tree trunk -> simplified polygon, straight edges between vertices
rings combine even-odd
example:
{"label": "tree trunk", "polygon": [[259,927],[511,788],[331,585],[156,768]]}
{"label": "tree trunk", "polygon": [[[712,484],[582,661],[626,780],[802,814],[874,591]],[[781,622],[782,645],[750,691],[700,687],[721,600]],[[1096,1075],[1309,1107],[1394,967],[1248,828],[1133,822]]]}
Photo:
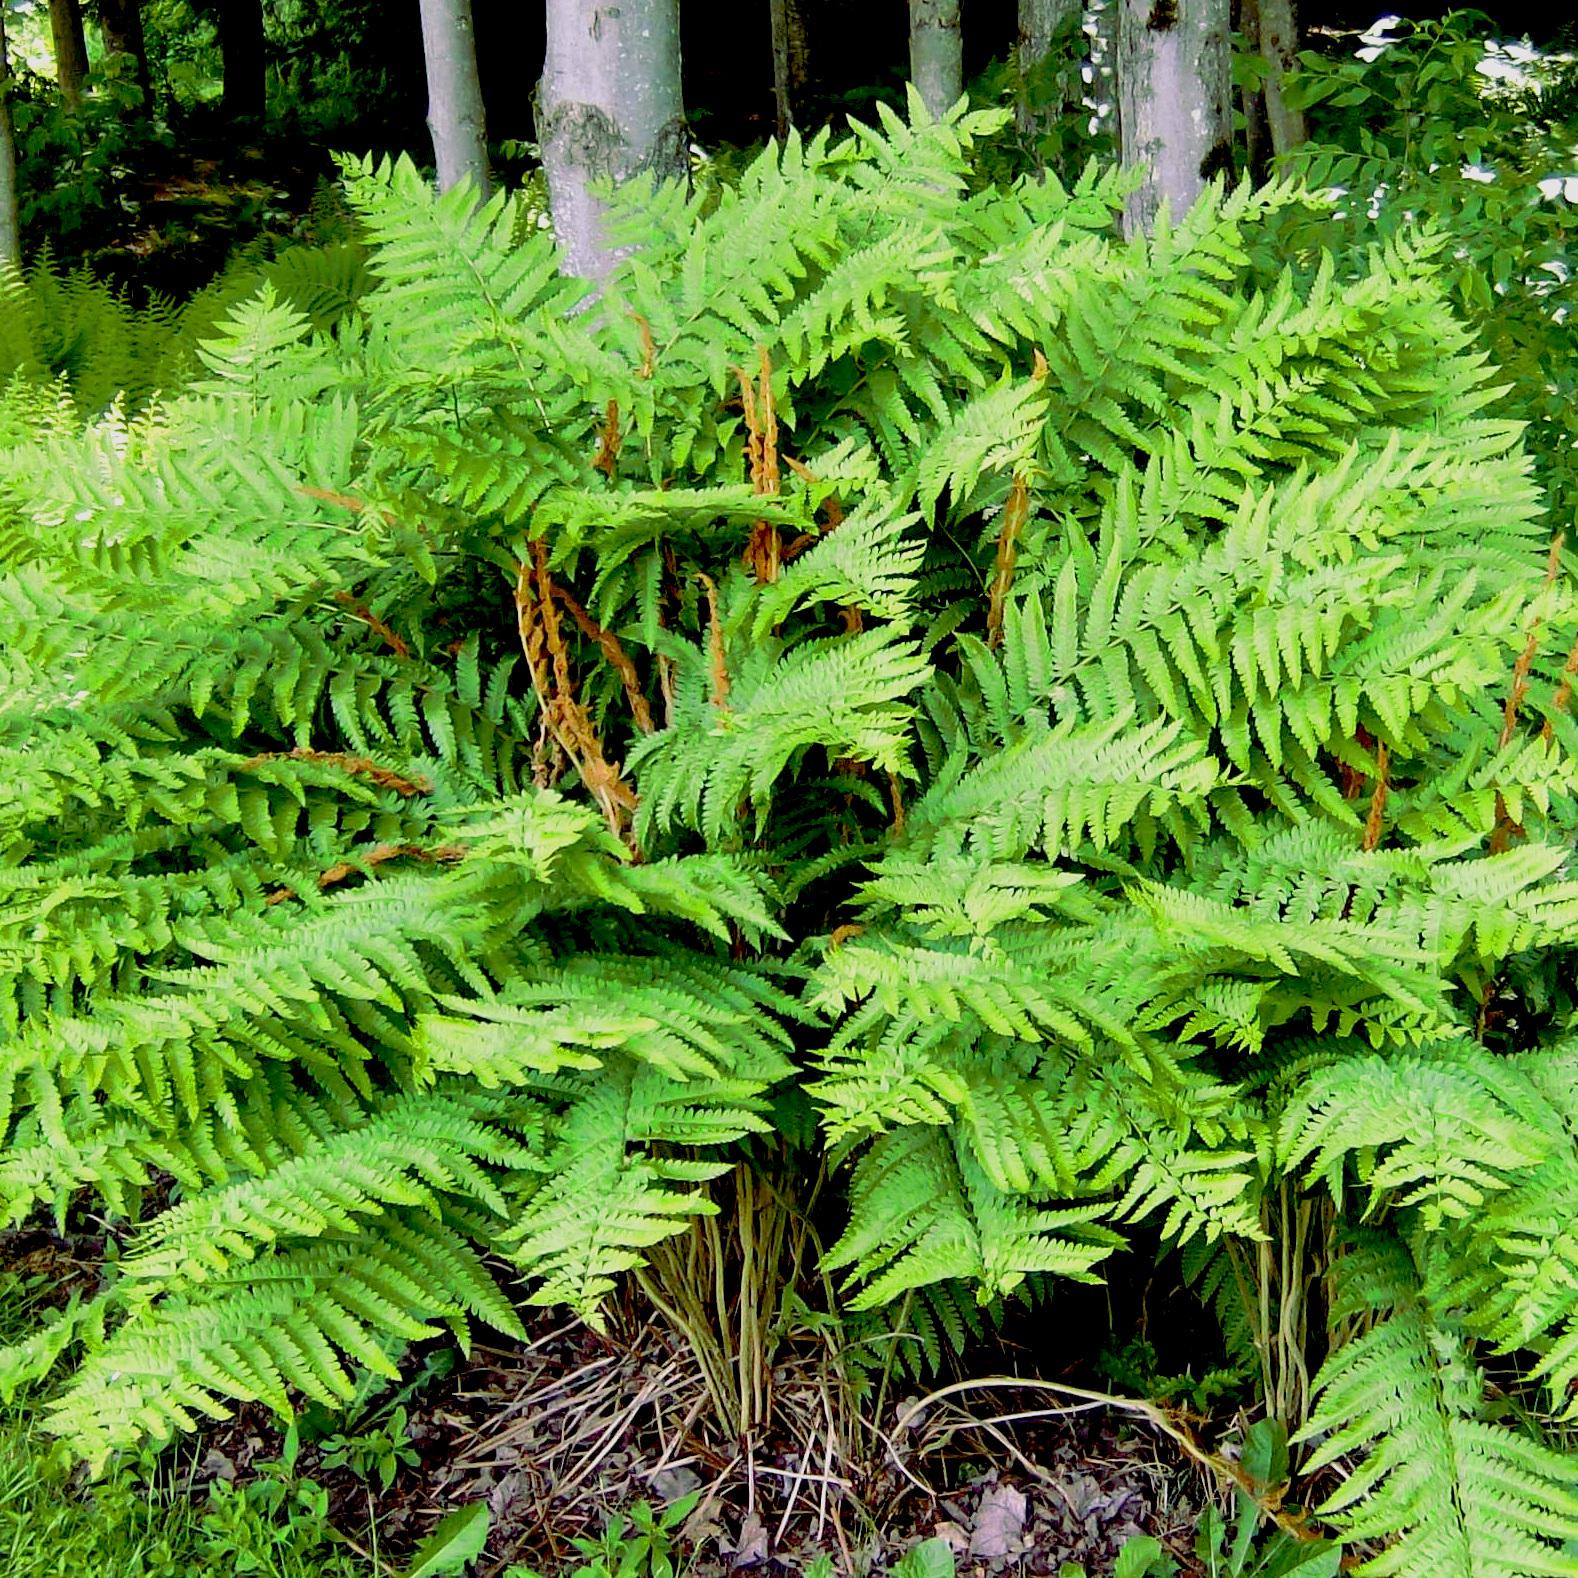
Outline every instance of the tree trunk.
{"label": "tree trunk", "polygon": [[143,92],[145,103],[150,100],[151,86],[141,9],[141,0],[99,0],[98,13],[101,40],[106,56],[123,55],[130,57],[134,63],[134,79]]}
{"label": "tree trunk", "polygon": [[76,108],[82,100],[89,68],[83,23],[79,0],[50,0],[49,12],[58,83],[64,102],[68,108]]}
{"label": "tree trunk", "polygon": [[1307,140],[1307,128],[1303,110],[1287,104],[1283,87],[1284,74],[1294,63],[1298,48],[1298,32],[1294,0],[1258,0],[1259,28],[1259,52],[1269,66],[1264,85],[1265,109],[1273,154],[1281,155]]}
{"label": "tree trunk", "polygon": [[938,118],[954,105],[963,93],[963,63],[960,0],[909,0],[911,80],[928,112],[934,118]]}
{"label": "tree trunk", "polygon": [[1129,235],[1149,230],[1164,202],[1175,220],[1191,207],[1211,178],[1232,169],[1229,0],[1119,0],[1117,70],[1122,163],[1145,168],[1145,181],[1126,206],[1125,227]]}
{"label": "tree trunk", "polygon": [[260,121],[264,118],[266,103],[266,81],[265,38],[262,0],[219,0],[216,18],[222,65],[223,87],[222,105],[227,118],[237,121]]}
{"label": "tree trunk", "polygon": [[[1047,66],[1053,43],[1083,14],[1081,0],[1018,0],[1018,63],[1021,76],[1028,79],[1037,75]],[[1038,135],[1070,108],[1065,102],[1036,102],[1027,91],[1018,106],[1018,125],[1024,135]]]}
{"label": "tree trunk", "polygon": [[10,101],[11,79],[5,29],[5,7],[0,3],[0,270],[21,268],[19,201],[16,152]]}
{"label": "tree trunk", "polygon": [[469,178],[481,201],[486,201],[491,191],[486,149],[485,116],[478,69],[471,0],[420,0],[421,21],[428,88],[428,125],[433,142],[439,191],[446,191]]}
{"label": "tree trunk", "polygon": [[[1266,180],[1272,150],[1266,108],[1266,95],[1263,87],[1246,84],[1239,92],[1239,106],[1244,117],[1244,138],[1245,168],[1251,180],[1257,184]],[[1258,52],[1261,26],[1259,0],[1238,0],[1233,28],[1243,39],[1248,49]]]}
{"label": "tree trunk", "polygon": [[616,260],[604,233],[604,201],[591,187],[602,178],[620,182],[645,172],[659,179],[686,179],[687,145],[681,88],[679,0],[623,0],[617,5],[588,0],[548,0],[545,68],[539,95],[539,131],[553,220],[567,272],[596,280],[605,277]]}
{"label": "tree trunk", "polygon": [[777,135],[782,139],[796,123],[809,73],[809,52],[802,0],[769,0],[773,59]]}

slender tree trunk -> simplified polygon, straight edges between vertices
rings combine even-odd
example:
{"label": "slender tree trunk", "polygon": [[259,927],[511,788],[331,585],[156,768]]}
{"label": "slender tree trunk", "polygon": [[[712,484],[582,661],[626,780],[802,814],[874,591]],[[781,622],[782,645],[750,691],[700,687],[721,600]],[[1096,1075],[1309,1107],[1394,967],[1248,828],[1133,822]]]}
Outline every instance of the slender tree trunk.
{"label": "slender tree trunk", "polygon": [[[1251,180],[1258,184],[1266,179],[1272,150],[1266,110],[1266,97],[1263,87],[1245,85],[1238,94],[1240,108],[1244,117],[1244,138],[1245,166]],[[1258,52],[1261,27],[1259,0],[1237,0],[1234,29],[1244,40],[1247,48]]]}
{"label": "slender tree trunk", "polygon": [[80,0],[50,0],[49,12],[58,83],[66,106],[73,109],[81,103],[89,67]]}
{"label": "slender tree trunk", "polygon": [[1117,70],[1122,162],[1145,169],[1144,183],[1130,199],[1126,211],[1126,228],[1130,234],[1148,230],[1164,202],[1176,220],[1191,207],[1211,178],[1232,169],[1229,0],[1119,0]]}
{"label": "slender tree trunk", "polygon": [[[1082,14],[1081,0],[1018,0],[1018,60],[1021,76],[1030,78],[1046,66],[1055,40]],[[1018,110],[1019,129],[1025,135],[1036,135],[1047,129],[1050,123],[1068,110],[1069,106],[1061,102],[1033,102],[1028,93],[1021,101]]]}
{"label": "slender tree trunk", "polygon": [[782,139],[796,123],[809,73],[809,51],[802,0],[769,0],[773,57],[777,134]]}
{"label": "slender tree trunk", "polygon": [[607,178],[617,183],[646,172],[659,179],[685,179],[687,172],[686,136],[681,86],[679,0],[621,0],[617,5],[590,0],[548,0],[545,68],[539,96],[539,132],[555,230],[562,248],[567,272],[594,279],[604,278],[616,260],[604,232],[604,200],[592,190],[593,183]]}
{"label": "slender tree trunk", "polygon": [[963,66],[960,0],[909,0],[911,80],[930,115],[936,119],[953,106],[963,93]]}
{"label": "slender tree trunk", "polygon": [[264,21],[262,0],[219,0],[216,17],[223,76],[223,109],[229,119],[239,121],[264,119],[266,104],[266,70]]}
{"label": "slender tree trunk", "polygon": [[1269,69],[1264,85],[1265,110],[1273,153],[1281,155],[1307,140],[1307,128],[1303,110],[1289,105],[1284,94],[1283,76],[1293,65],[1298,51],[1298,34],[1295,0],[1258,0],[1259,50]]}
{"label": "slender tree trunk", "polygon": [[101,39],[106,55],[126,55],[135,62],[135,79],[147,103],[152,92],[141,9],[141,0],[99,0],[98,14]]}
{"label": "slender tree trunk", "polygon": [[428,124],[432,139],[440,191],[447,191],[468,177],[483,202],[491,192],[486,146],[485,117],[478,67],[471,0],[420,0],[421,21],[428,88]]}
{"label": "slender tree trunk", "polygon": [[0,270],[21,268],[19,193],[17,179],[17,161],[10,100],[11,78],[5,28],[5,8],[0,3]]}

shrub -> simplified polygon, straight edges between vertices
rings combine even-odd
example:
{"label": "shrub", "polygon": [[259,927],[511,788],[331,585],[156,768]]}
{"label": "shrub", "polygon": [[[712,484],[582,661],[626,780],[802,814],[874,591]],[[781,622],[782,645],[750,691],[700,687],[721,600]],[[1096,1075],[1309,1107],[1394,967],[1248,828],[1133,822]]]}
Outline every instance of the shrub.
{"label": "shrub", "polygon": [[706,1187],[808,1089],[834,1162],[849,1163],[847,1228],[828,1256],[856,1310],[1087,1279],[1144,1224],[1183,1250],[1278,1414],[1306,1414],[1305,1288],[1331,1275],[1333,1345],[1305,1432],[1316,1462],[1359,1462],[1325,1510],[1340,1530],[1396,1540],[1372,1570],[1437,1575],[1572,1571],[1570,1467],[1501,1396],[1566,1408],[1578,1367],[1576,1084],[1568,980],[1578,895],[1567,875],[1576,735],[1566,710],[1576,607],[1513,421],[1442,294],[1437,247],[1399,234],[1355,275],[1259,268],[1259,237],[1303,200],[1293,186],[1215,195],[1144,243],[1111,240],[1122,178],[970,189],[969,151],[1001,118],[982,112],[773,147],[709,200],[641,190],[623,199],[625,261],[594,299],[505,199],[434,198],[410,166],[346,166],[379,285],[327,331],[265,289],[232,313],[186,393],[80,430],[13,394],[34,435],[5,452],[1,1087],[8,1115],[0,1194],[11,1220],[91,1194],[129,1234],[104,1288],[0,1356],[9,1388],[64,1370],[50,1425],[91,1461],[244,1400],[346,1397],[351,1363],[387,1371],[386,1339],[519,1326],[500,1271],[592,1317],[619,1275],[711,1203]]}

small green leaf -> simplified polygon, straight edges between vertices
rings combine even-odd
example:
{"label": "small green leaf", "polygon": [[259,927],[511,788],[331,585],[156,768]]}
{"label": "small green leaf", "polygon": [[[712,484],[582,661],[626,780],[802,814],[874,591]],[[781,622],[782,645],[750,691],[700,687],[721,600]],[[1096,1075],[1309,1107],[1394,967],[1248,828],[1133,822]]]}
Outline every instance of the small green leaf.
{"label": "small green leaf", "polygon": [[1289,1472],[1288,1444],[1286,1427],[1279,1421],[1267,1418],[1259,1421],[1247,1432],[1241,1457],[1241,1466],[1256,1494],[1261,1496],[1287,1480]]}
{"label": "small green leaf", "polygon": [[914,1547],[894,1568],[892,1578],[954,1578],[955,1566],[953,1552],[947,1541],[935,1537]]}
{"label": "small green leaf", "polygon": [[1159,1541],[1152,1536],[1138,1536],[1127,1541],[1118,1556],[1113,1569],[1113,1578],[1150,1578],[1154,1575],[1170,1575],[1177,1572],[1177,1568]]}
{"label": "small green leaf", "polygon": [[417,1551],[413,1565],[407,1571],[404,1578],[434,1578],[463,1572],[483,1552],[490,1526],[490,1514],[486,1503],[478,1501],[460,1508],[446,1516]]}

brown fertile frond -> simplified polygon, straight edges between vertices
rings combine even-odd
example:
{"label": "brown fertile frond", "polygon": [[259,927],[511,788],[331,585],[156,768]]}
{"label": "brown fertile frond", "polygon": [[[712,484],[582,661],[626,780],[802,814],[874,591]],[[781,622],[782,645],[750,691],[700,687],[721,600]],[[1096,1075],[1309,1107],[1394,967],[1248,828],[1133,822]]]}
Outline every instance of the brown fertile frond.
{"label": "brown fertile frond", "polygon": [[[1498,748],[1504,748],[1512,739],[1520,706],[1528,690],[1528,674],[1537,651],[1539,634],[1544,618],[1544,605],[1541,599],[1535,604],[1525,645],[1514,665],[1512,683],[1505,705],[1503,725],[1498,741]],[[1560,566],[1560,555],[1565,535],[1559,533],[1552,544],[1542,588],[1542,593],[1555,582]]]}
{"label": "brown fertile frond", "polygon": [[334,600],[343,606],[356,618],[364,623],[401,659],[409,659],[409,646],[396,631],[364,605],[360,603],[350,594],[342,590],[334,594]]}
{"label": "brown fertile frond", "polygon": [[529,559],[519,562],[515,590],[518,628],[523,651],[547,728],[562,751],[575,766],[583,783],[601,808],[611,832],[625,840],[637,804],[635,794],[622,777],[618,763],[609,763],[587,710],[575,695],[568,652],[555,605],[556,590],[548,566],[545,545],[538,539],[529,544]]}
{"label": "brown fertile frond", "polygon": [[[754,491],[760,496],[778,496],[781,484],[778,447],[779,432],[771,385],[771,359],[766,345],[759,347],[759,381],[754,382],[744,367],[736,367],[747,432],[747,454]],[[753,527],[743,562],[761,584],[777,580],[781,563],[781,546],[777,527],[760,520]]]}
{"label": "brown fertile frond", "polygon": [[1383,817],[1389,789],[1389,755],[1385,742],[1377,742],[1376,753],[1376,777],[1361,846],[1365,852],[1372,852],[1379,846],[1384,826]]}
{"label": "brown fertile frond", "polygon": [[[1565,712],[1571,697],[1575,676],[1578,676],[1578,639],[1575,639],[1563,669],[1561,678],[1552,700],[1552,713]],[[1541,739],[1548,743],[1553,737],[1554,729],[1552,720],[1548,717],[1541,731]]]}
{"label": "brown fertile frond", "polygon": [[[299,483],[295,490],[304,496],[345,508],[359,515],[373,508],[370,502],[353,495]],[[381,509],[377,512],[386,524],[393,525],[397,522],[395,516],[386,509]]]}
{"label": "brown fertile frond", "polygon": [[304,761],[335,767],[353,776],[365,777],[380,787],[390,789],[403,796],[410,797],[432,793],[432,781],[418,777],[408,777],[365,757],[342,752],[321,751],[305,747],[298,747],[286,752],[268,752],[251,757],[240,764],[240,770],[250,770],[271,761],[282,760]]}
{"label": "brown fertile frond", "polygon": [[638,313],[631,313],[630,316],[637,326],[640,337],[642,360],[637,373],[643,379],[650,379],[655,372],[656,348],[650,323],[644,316]]}
{"label": "brown fertile frond", "polygon": [[1018,542],[1029,514],[1029,495],[1027,483],[1022,475],[1015,475],[1003,511],[1002,526],[998,536],[994,576],[991,584],[987,622],[987,645],[995,649],[1002,641],[1004,615],[1017,557]]}
{"label": "brown fertile frond", "polygon": [[430,848],[408,843],[375,845],[353,861],[340,862],[325,869],[318,878],[319,889],[326,889],[343,881],[355,874],[399,858],[408,858],[428,863],[456,863],[465,857],[464,847],[456,845],[443,845]]}
{"label": "brown fertile frond", "polygon": [[714,705],[726,709],[730,685],[726,661],[721,618],[716,584],[711,577],[703,572],[699,576],[706,593],[709,610],[709,638],[711,659],[712,697]]}
{"label": "brown fertile frond", "polygon": [[638,673],[632,660],[615,634],[597,624],[568,588],[555,583],[554,592],[586,637],[600,646],[610,664],[620,676],[635,724],[643,733],[652,734],[656,728],[648,702],[642,690]]}
{"label": "brown fertile frond", "polygon": [[[1560,557],[1565,538],[1563,533],[1558,533],[1551,546],[1540,596],[1534,606],[1524,647],[1514,665],[1511,684],[1504,708],[1503,724],[1498,740],[1498,749],[1504,749],[1513,738],[1521,705],[1529,689],[1528,675],[1537,652],[1545,612],[1544,595],[1556,580],[1560,569]],[[1488,850],[1493,854],[1504,852],[1511,842],[1522,830],[1510,814],[1499,791],[1496,798],[1495,819]]]}
{"label": "brown fertile frond", "polygon": [[615,473],[621,441],[618,401],[611,398],[607,403],[604,420],[598,434],[598,451],[592,466],[602,472],[612,482]]}
{"label": "brown fertile frond", "polygon": [[906,825],[906,812],[902,796],[902,784],[898,775],[890,769],[887,775],[892,815],[892,831],[895,838],[903,837]]}

